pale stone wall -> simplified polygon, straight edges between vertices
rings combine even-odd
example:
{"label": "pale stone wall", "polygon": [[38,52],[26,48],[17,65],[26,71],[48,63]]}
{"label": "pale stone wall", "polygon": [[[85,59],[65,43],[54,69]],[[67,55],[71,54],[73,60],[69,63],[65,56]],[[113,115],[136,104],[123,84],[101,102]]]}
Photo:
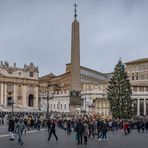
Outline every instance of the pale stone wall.
{"label": "pale stone wall", "polygon": [[[24,68],[17,68],[16,65],[12,66],[9,66],[9,65],[6,61],[4,65],[1,61],[0,66],[0,105],[2,109],[6,111],[6,110],[11,111],[11,105],[8,106],[8,96],[9,98],[9,105],[13,100],[14,104],[14,110],[18,110],[25,109],[25,107],[27,112],[28,104],[28,89],[27,89],[29,85],[32,85],[34,91],[31,92],[34,96],[35,97],[34,106],[29,109],[37,109],[38,107],[38,82],[38,67],[35,67],[33,63],[32,62],[29,66],[25,65],[24,64]],[[31,72],[32,74],[29,73]]]}
{"label": "pale stone wall", "polygon": [[130,80],[132,87],[132,97],[137,110],[137,114],[138,116],[141,115],[148,115],[148,63],[147,61],[143,62],[145,61],[137,63],[132,62],[132,63],[126,65],[126,70],[130,79]]}

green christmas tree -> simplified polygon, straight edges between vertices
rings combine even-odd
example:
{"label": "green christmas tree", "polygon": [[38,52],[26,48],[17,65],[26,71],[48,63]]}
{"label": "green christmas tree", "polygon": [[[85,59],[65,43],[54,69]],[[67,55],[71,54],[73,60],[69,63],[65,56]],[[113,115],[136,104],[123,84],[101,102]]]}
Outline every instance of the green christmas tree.
{"label": "green christmas tree", "polygon": [[109,82],[109,85],[107,91],[107,97],[110,102],[110,107],[112,115],[114,118],[127,119],[131,118],[132,117],[134,112],[133,105],[131,97],[132,94],[130,82],[129,78],[125,70],[125,67],[121,60],[120,59],[114,70],[114,73],[112,77]]}

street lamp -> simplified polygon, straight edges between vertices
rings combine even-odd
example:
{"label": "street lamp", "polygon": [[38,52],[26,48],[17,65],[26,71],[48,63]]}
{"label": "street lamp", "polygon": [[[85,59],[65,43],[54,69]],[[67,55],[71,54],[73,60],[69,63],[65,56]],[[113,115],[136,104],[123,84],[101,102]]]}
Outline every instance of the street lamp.
{"label": "street lamp", "polygon": [[12,115],[14,111],[14,103],[15,105],[13,98],[12,99],[11,103],[12,111]]}
{"label": "street lamp", "polygon": [[49,100],[53,99],[54,95],[54,93],[52,93],[47,90],[48,91],[43,92],[41,95],[42,98],[47,100],[47,111],[46,116],[48,119],[49,113]]}

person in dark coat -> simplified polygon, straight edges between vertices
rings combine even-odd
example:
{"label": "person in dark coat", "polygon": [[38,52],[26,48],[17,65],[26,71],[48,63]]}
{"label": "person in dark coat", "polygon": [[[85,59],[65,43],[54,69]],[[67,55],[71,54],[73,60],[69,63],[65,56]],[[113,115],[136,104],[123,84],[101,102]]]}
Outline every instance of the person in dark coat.
{"label": "person in dark coat", "polygon": [[80,144],[81,143],[82,145],[82,136],[84,132],[84,126],[81,120],[80,119],[76,126],[76,130],[78,138],[78,144]]}
{"label": "person in dark coat", "polygon": [[49,134],[51,126],[51,121],[52,120],[48,119],[47,123],[48,131]]}
{"label": "person in dark coat", "polygon": [[71,129],[71,122],[72,121],[68,120],[67,125],[67,135],[71,135],[72,130]]}
{"label": "person in dark coat", "polygon": [[14,137],[15,123],[13,118],[11,117],[10,117],[8,125],[8,130],[10,133],[10,137],[12,138],[8,139],[12,141],[15,139]]}
{"label": "person in dark coat", "polygon": [[108,128],[107,124],[104,120],[104,124],[102,126],[102,139],[107,140],[109,140],[107,138],[107,134]]}
{"label": "person in dark coat", "polygon": [[84,144],[86,145],[88,140],[87,139],[89,135],[89,131],[88,122],[86,121],[85,120],[83,126],[84,124],[84,134],[83,132],[84,140]]}
{"label": "person in dark coat", "polygon": [[51,124],[51,126],[49,136],[48,141],[50,140],[52,133],[55,137],[57,142],[58,140],[58,136],[57,138],[55,127],[56,127],[54,119]]}

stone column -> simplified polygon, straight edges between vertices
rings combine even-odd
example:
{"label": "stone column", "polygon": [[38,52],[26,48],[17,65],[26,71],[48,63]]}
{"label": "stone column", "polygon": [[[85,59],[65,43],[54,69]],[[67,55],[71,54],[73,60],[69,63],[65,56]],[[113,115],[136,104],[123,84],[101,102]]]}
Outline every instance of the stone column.
{"label": "stone column", "polygon": [[5,85],[4,90],[4,103],[5,101],[4,106],[7,106],[7,83],[3,84]]}
{"label": "stone column", "polygon": [[144,115],[146,115],[146,99],[144,99]]}
{"label": "stone column", "polygon": [[27,88],[25,84],[23,85],[22,94],[23,94],[22,97],[22,106],[24,107],[28,107],[27,102]]}
{"label": "stone column", "polygon": [[140,113],[140,99],[138,97],[137,102],[137,114],[139,117]]}
{"label": "stone column", "polygon": [[4,87],[3,86],[3,81],[1,84],[1,105],[4,105],[4,100],[3,91]]}
{"label": "stone column", "polygon": [[37,86],[35,88],[35,94],[34,107],[37,108],[38,108],[39,105],[38,104],[39,97],[38,99],[39,95],[38,94],[39,90]]}
{"label": "stone column", "polygon": [[17,101],[17,99],[16,92],[17,94],[16,89],[16,84],[14,82],[14,98],[13,99],[15,100],[13,100],[15,104]]}
{"label": "stone column", "polygon": [[3,106],[5,106],[5,83],[3,83]]}

